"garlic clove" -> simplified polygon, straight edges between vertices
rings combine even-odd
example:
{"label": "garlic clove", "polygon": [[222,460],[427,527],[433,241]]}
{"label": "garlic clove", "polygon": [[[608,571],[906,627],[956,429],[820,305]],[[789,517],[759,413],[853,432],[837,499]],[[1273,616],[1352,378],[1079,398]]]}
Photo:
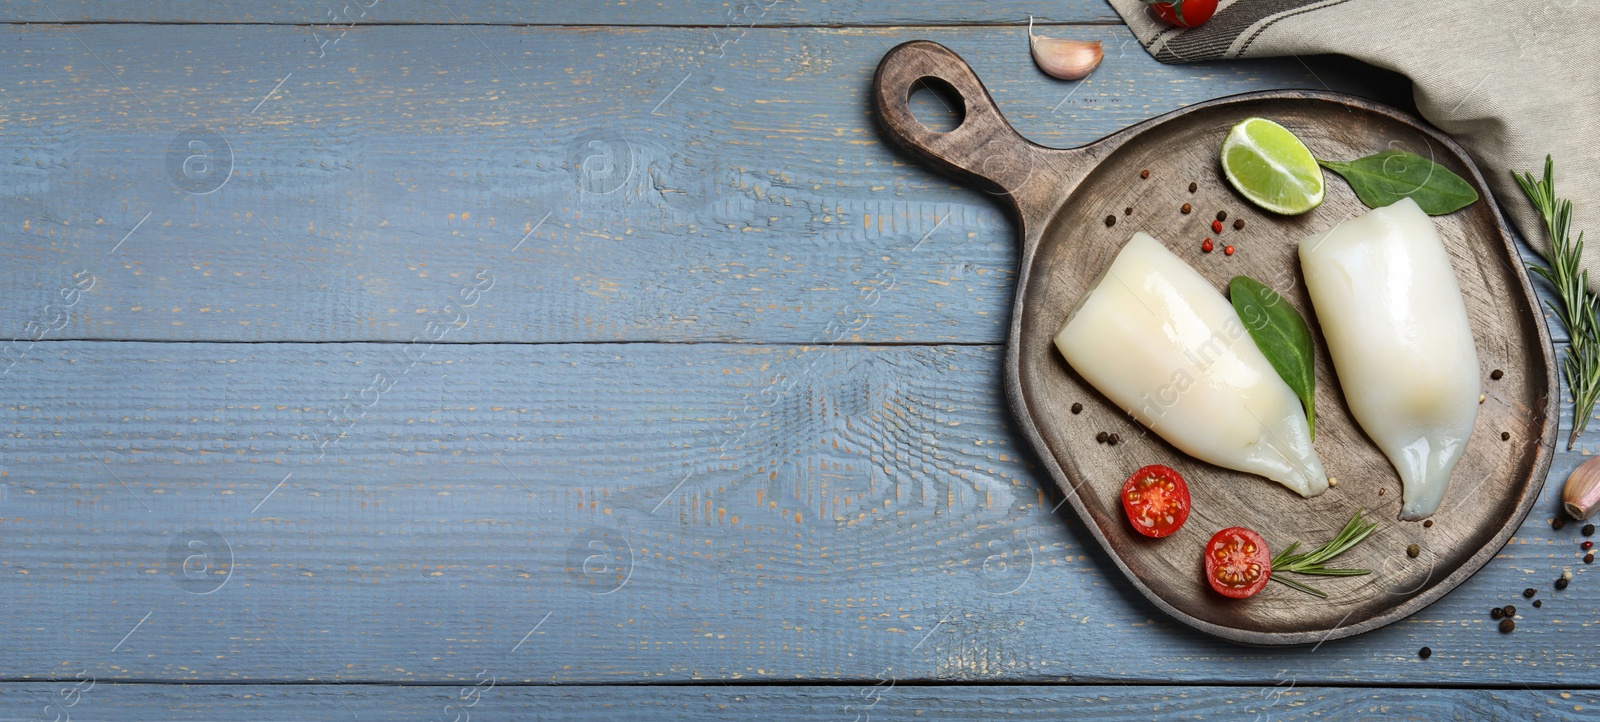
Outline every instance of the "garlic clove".
{"label": "garlic clove", "polygon": [[1563,505],[1567,513],[1576,520],[1584,520],[1591,516],[1600,506],[1600,455],[1581,464],[1568,478],[1563,489]]}
{"label": "garlic clove", "polygon": [[1033,32],[1033,19],[1030,14],[1029,37],[1030,47],[1033,58],[1041,70],[1052,77],[1065,80],[1077,80],[1088,76],[1100,63],[1103,58],[1103,51],[1100,41],[1082,41],[1036,36]]}

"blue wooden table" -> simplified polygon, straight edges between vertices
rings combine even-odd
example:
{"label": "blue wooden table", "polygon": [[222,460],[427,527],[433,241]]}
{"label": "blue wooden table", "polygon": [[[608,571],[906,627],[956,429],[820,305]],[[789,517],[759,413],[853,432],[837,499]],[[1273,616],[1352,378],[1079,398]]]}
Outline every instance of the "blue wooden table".
{"label": "blue wooden table", "polygon": [[[1405,80],[1327,57],[1178,67],[1155,64],[1100,0],[651,2],[304,0],[268,4],[241,0],[6,1],[0,14],[0,332],[0,528],[0,720],[741,719],[1593,718],[1600,705],[1600,590],[1581,561],[1577,524],[1554,530],[1560,481],[1600,440],[1558,455],[1541,501],[1509,546],[1476,577],[1414,618],[1356,638],[1296,649],[1245,649],[1173,623],[1126,585],[1022,446],[1000,392],[1000,358],[1015,280],[1014,226],[989,197],[932,174],[884,145],[865,102],[871,72],[886,49],[911,38],[933,38],[967,57],[1018,130],[1040,143],[1069,147],[1204,98],[1275,87],[1328,87],[1406,105]],[[1043,77],[1025,55],[1029,12],[1053,35],[1103,40],[1105,64],[1078,84]],[[1517,603],[1517,631],[1500,634],[1488,608]]]}

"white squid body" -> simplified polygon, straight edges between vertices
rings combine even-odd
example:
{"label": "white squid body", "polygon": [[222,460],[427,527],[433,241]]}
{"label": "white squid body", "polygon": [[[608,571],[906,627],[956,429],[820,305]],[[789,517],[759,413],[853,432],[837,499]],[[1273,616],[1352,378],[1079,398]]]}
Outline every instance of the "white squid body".
{"label": "white squid body", "polygon": [[1302,404],[1252,341],[1230,303],[1204,278],[1155,239],[1141,231],[1132,237],[1071,313],[1054,342],[1069,364],[1097,390],[1184,453],[1215,465],[1268,477],[1307,497],[1320,495],[1329,485],[1312,443]]}
{"label": "white squid body", "polygon": [[1447,252],[1430,218],[1409,197],[1302,240],[1298,249],[1310,296],[1347,401],[1357,421],[1396,468],[1403,482],[1402,520],[1419,520],[1431,515],[1438,509],[1450,476],[1468,441],[1478,409],[1480,390],[1479,366],[1464,301]]}

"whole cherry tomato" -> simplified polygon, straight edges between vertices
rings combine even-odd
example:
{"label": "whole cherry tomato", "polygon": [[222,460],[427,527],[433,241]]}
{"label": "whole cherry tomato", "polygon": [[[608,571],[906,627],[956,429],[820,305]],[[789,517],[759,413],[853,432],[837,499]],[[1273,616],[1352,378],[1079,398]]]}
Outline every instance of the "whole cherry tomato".
{"label": "whole cherry tomato", "polygon": [[1198,27],[1209,20],[1217,8],[1217,0],[1144,0],[1158,18],[1168,23],[1179,27],[1188,28]]}
{"label": "whole cherry tomato", "polygon": [[1266,544],[1261,536],[1252,530],[1241,527],[1230,527],[1217,532],[1210,540],[1204,552],[1204,564],[1206,577],[1212,589],[1224,596],[1237,599],[1253,596],[1266,586],[1271,574],[1271,560]]}
{"label": "whole cherry tomato", "polygon": [[1191,498],[1184,479],[1178,472],[1164,465],[1149,465],[1136,470],[1122,486],[1121,497],[1125,512],[1134,529],[1145,536],[1157,538],[1169,536],[1183,526],[1190,512]]}

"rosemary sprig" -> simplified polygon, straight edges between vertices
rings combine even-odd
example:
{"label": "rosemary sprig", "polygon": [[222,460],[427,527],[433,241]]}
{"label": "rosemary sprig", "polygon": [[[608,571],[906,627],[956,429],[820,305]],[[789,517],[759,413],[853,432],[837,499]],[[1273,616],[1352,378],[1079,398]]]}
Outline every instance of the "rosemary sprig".
{"label": "rosemary sprig", "polygon": [[1543,218],[1553,247],[1550,254],[1539,253],[1546,266],[1529,265],[1530,269],[1552,284],[1562,304],[1546,302],[1567,332],[1570,343],[1563,367],[1573,399],[1573,426],[1566,449],[1571,450],[1592,416],[1594,406],[1600,397],[1600,324],[1595,320],[1600,301],[1588,288],[1587,272],[1581,268],[1584,235],[1580,232],[1576,240],[1570,237],[1571,201],[1555,196],[1552,158],[1547,156],[1542,180],[1536,180],[1532,174],[1513,175],[1530,202]]}
{"label": "rosemary sprig", "polygon": [[1280,572],[1293,572],[1298,574],[1322,576],[1361,576],[1371,573],[1366,569],[1342,568],[1327,568],[1325,564],[1362,541],[1378,526],[1378,522],[1365,522],[1359,509],[1350,521],[1332,540],[1313,550],[1298,554],[1294,552],[1301,546],[1299,541],[1294,542],[1271,560],[1271,580],[1324,599],[1328,597],[1326,593],[1312,586],[1280,576]]}

